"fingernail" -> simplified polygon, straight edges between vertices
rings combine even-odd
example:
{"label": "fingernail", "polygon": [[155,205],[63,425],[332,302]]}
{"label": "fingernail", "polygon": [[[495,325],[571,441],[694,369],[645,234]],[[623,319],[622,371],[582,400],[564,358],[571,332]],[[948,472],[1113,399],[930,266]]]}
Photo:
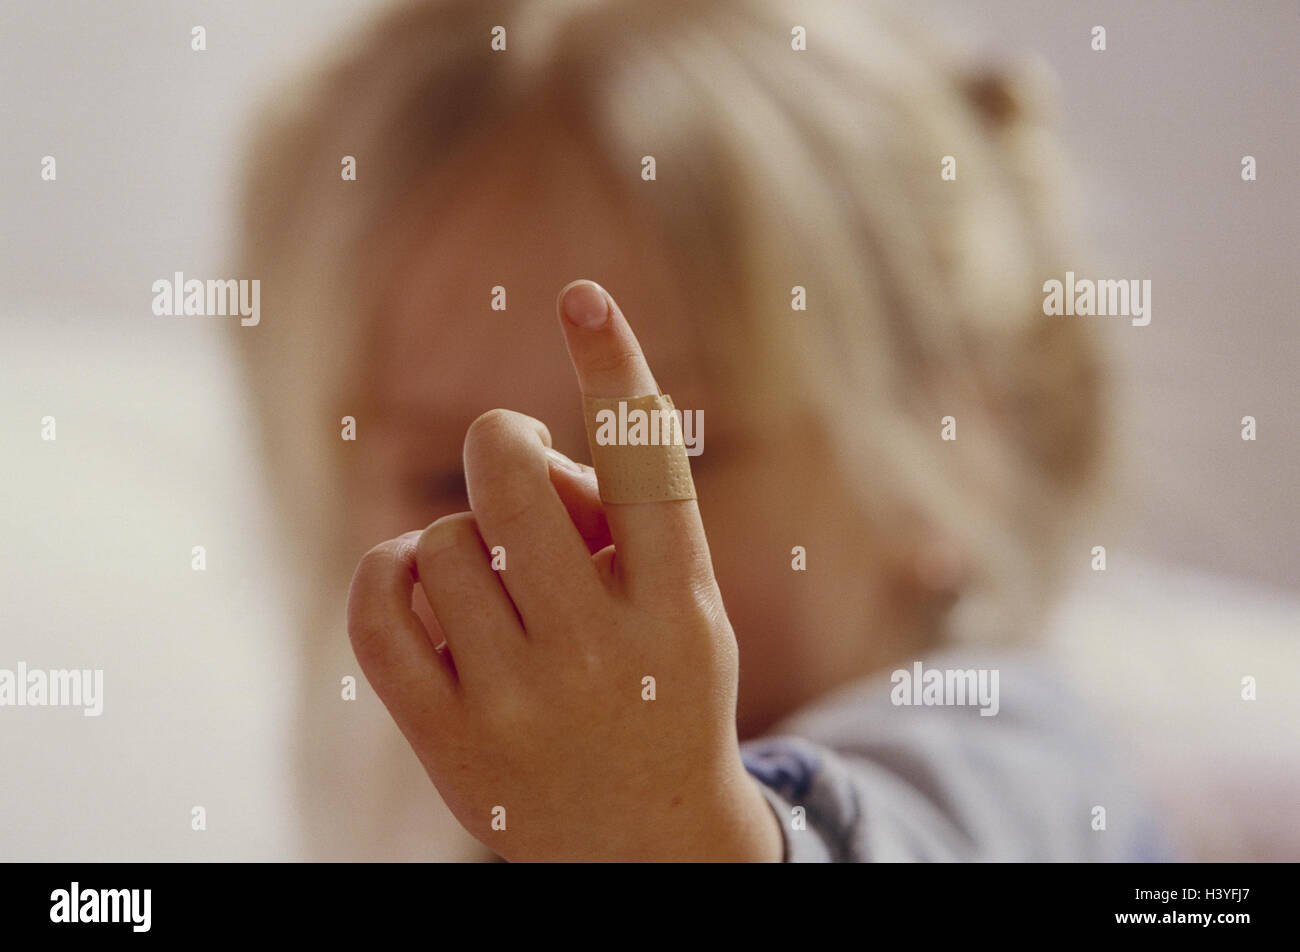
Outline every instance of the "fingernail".
{"label": "fingernail", "polygon": [[551,448],[545,448],[545,455],[558,467],[569,470],[576,473],[582,473],[580,466],[566,456]]}
{"label": "fingernail", "polygon": [[566,319],[574,325],[588,329],[597,329],[605,323],[609,315],[608,303],[604,292],[592,282],[580,281],[570,285],[563,295],[561,306]]}
{"label": "fingernail", "polygon": [[461,531],[454,520],[444,517],[431,523],[420,535],[418,542],[422,552],[427,556],[456,546],[462,538]]}

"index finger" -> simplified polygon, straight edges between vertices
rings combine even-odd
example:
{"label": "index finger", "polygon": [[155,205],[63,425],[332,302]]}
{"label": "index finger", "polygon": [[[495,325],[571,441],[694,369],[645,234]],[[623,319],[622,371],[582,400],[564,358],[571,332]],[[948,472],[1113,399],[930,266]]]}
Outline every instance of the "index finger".
{"label": "index finger", "polygon": [[[621,573],[632,589],[656,587],[662,595],[662,585],[713,583],[712,567],[697,503],[692,488],[688,497],[632,502],[604,502]],[[556,300],[570,355],[584,398],[619,398],[626,401],[661,393],[632,329],[612,296],[595,282],[580,279],[564,286]],[[647,485],[681,484],[684,473],[685,487],[690,487],[689,464],[678,433],[678,444],[624,457],[642,468],[635,476]],[[618,446],[613,452],[628,453],[642,448],[637,446]],[[603,480],[600,459],[595,460],[598,485]]]}

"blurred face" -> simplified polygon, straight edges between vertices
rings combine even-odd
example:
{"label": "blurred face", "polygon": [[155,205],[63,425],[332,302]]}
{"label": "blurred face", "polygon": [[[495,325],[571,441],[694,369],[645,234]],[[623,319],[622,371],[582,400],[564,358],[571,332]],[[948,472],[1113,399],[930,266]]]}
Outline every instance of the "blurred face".
{"label": "blurred face", "polygon": [[[641,182],[635,167],[618,183],[586,156],[577,138],[558,131],[557,120],[535,114],[492,137],[490,146],[466,154],[438,169],[428,186],[434,203],[413,201],[408,208],[435,209],[395,221],[384,238],[385,277],[363,360],[365,448],[353,473],[353,543],[358,550],[468,507],[461,468],[462,441],[470,421],[488,409],[504,407],[534,416],[549,427],[555,448],[579,461],[589,461],[577,387],[556,319],[554,299],[566,281],[589,277],[610,289],[635,329],[660,386],[683,408],[704,411],[704,451],[691,462],[720,589],[740,645],[739,723],[742,737],[752,735],[814,696],[879,664],[889,618],[870,579],[874,575],[828,453],[804,433],[746,432],[729,412],[739,395],[716,392],[691,344],[690,322],[710,319],[692,310],[690,291],[668,263],[662,239],[623,194],[629,188],[670,186]],[[798,544],[808,549],[808,572],[791,571],[791,549]],[[490,308],[496,286],[506,288],[506,310]],[[425,604],[416,608],[440,641]]]}

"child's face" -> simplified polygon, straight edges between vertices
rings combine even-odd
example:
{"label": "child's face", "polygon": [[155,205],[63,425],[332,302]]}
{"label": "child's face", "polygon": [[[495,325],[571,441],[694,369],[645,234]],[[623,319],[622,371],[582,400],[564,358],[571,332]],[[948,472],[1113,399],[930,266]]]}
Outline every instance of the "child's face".
{"label": "child's face", "polygon": [[[498,406],[527,413],[549,426],[555,448],[580,462],[588,460],[579,396],[555,313],[555,295],[571,278],[588,277],[609,287],[637,333],[661,387],[683,409],[704,411],[703,452],[691,462],[716,573],[740,647],[739,726],[745,737],[844,679],[866,672],[880,660],[879,632],[889,623],[876,599],[845,495],[839,491],[830,454],[816,451],[802,434],[747,434],[730,413],[740,395],[714,392],[707,369],[690,349],[689,322],[710,319],[692,310],[688,289],[678,288],[661,246],[617,200],[618,191],[569,139],[550,134],[545,150],[524,145],[524,132],[501,139],[508,155],[478,155],[439,204],[436,219],[402,230],[406,259],[389,278],[373,332],[368,335],[367,404],[358,418],[354,543],[357,550],[466,508],[460,453],[467,426],[479,414]],[[791,567],[793,546],[807,548],[807,572]],[[491,309],[495,286],[506,288],[506,310]],[[665,188],[667,183],[642,183],[634,167],[626,187]],[[417,607],[428,626],[433,622],[423,604]]]}

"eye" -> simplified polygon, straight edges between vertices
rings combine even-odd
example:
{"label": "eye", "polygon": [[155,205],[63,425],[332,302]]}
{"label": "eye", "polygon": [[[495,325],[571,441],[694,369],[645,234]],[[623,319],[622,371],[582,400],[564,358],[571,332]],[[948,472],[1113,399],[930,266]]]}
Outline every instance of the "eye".
{"label": "eye", "polygon": [[410,481],[411,494],[422,502],[431,504],[467,501],[463,471],[459,467],[452,469],[414,474]]}

